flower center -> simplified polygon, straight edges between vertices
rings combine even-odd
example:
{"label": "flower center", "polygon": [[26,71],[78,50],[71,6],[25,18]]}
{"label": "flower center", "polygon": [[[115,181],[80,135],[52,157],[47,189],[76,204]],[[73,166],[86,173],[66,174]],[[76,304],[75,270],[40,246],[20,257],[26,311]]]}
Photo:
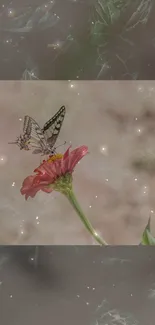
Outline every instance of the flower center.
{"label": "flower center", "polygon": [[49,160],[48,158],[47,162],[51,162],[55,161],[59,159],[62,159],[63,155],[59,153],[51,156],[49,156]]}

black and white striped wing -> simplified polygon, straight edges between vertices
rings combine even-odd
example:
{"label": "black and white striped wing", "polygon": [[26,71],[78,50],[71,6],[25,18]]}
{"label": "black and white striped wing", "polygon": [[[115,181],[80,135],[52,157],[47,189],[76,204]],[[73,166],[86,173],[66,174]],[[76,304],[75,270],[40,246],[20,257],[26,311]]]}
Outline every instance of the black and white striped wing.
{"label": "black and white striped wing", "polygon": [[66,111],[65,106],[62,106],[59,110],[50,120],[46,122],[42,130],[46,140],[50,147],[52,149],[55,143],[60,132],[61,128],[65,115]]}
{"label": "black and white striped wing", "polygon": [[22,151],[22,149],[26,150],[30,150],[28,143],[31,136],[31,125],[30,118],[27,116],[25,116],[24,119],[23,130],[23,134],[21,135],[17,138],[17,142],[16,142],[18,146],[19,146]]}
{"label": "black and white striped wing", "polygon": [[11,144],[17,144],[19,146],[20,150],[24,149],[25,150],[30,150],[28,144],[28,142],[31,136],[31,127],[30,118],[27,116],[26,115],[24,119],[23,130],[23,134],[18,137],[17,137],[16,141],[8,143]]}
{"label": "black and white striped wing", "polygon": [[31,118],[29,116],[25,116],[24,118],[23,131],[23,136],[26,136],[28,140],[31,136],[31,131],[32,127]]}
{"label": "black and white striped wing", "polygon": [[25,116],[23,130],[23,134],[28,136],[29,140],[28,139],[28,144],[31,150],[32,148],[36,149],[32,152],[35,154],[40,153],[44,153],[46,150],[46,140],[43,133],[42,129],[40,127],[34,119],[28,116]]}

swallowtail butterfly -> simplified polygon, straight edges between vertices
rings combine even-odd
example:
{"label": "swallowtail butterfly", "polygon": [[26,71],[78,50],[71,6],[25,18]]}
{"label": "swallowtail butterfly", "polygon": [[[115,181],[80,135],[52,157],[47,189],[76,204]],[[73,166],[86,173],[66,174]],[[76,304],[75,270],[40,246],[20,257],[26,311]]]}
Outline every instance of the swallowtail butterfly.
{"label": "swallowtail butterfly", "polygon": [[33,154],[37,154],[40,153],[43,155],[48,155],[52,154],[56,151],[55,150],[54,146],[56,142],[58,136],[65,116],[66,111],[65,106],[62,106],[59,110],[50,120],[46,122],[42,129],[40,127],[36,121],[32,118],[28,116],[25,116],[24,121],[23,130],[23,134],[18,137],[16,141],[11,143],[12,144],[16,144],[19,146],[20,150],[24,149],[25,150],[29,150],[34,149]]}

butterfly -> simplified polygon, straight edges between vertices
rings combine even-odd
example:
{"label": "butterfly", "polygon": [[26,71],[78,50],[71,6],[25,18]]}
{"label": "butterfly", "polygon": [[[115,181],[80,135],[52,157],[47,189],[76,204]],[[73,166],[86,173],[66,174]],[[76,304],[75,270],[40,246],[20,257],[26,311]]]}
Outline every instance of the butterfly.
{"label": "butterfly", "polygon": [[24,149],[25,150],[29,150],[34,149],[33,154],[37,154],[40,153],[43,155],[52,155],[55,151],[54,145],[55,145],[58,136],[65,116],[66,111],[65,106],[62,106],[58,111],[51,119],[46,122],[42,129],[40,127],[36,121],[32,118],[28,116],[25,116],[24,120],[23,129],[23,134],[19,136],[15,142],[11,142],[10,144],[16,144],[19,146],[20,150]]}

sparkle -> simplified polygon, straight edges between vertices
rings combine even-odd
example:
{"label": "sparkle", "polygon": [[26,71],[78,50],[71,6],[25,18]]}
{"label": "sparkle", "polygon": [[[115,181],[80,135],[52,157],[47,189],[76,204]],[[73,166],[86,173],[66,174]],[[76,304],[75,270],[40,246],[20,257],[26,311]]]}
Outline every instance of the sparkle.
{"label": "sparkle", "polygon": [[95,287],[93,287],[92,289],[94,292],[95,288]]}
{"label": "sparkle", "polygon": [[133,179],[136,181],[139,179],[135,178]]}
{"label": "sparkle", "polygon": [[140,85],[137,90],[139,91],[137,92],[143,92],[144,91],[144,87]]}
{"label": "sparkle", "polygon": [[148,193],[148,189],[147,186],[145,186],[143,187],[144,191],[143,189],[143,194],[147,194]]}
{"label": "sparkle", "polygon": [[154,213],[153,209],[152,211],[151,209],[151,213]]}
{"label": "sparkle", "polygon": [[12,185],[13,188],[15,186],[15,182],[13,182]]}
{"label": "sparkle", "polygon": [[24,233],[22,229],[20,233],[23,235]]}
{"label": "sparkle", "polygon": [[31,261],[34,261],[34,259],[35,258],[31,257]]}
{"label": "sparkle", "polygon": [[38,221],[37,224],[38,225],[41,223]]}
{"label": "sparkle", "polygon": [[149,89],[149,92],[154,92],[155,88],[153,87],[149,87],[148,91]]}
{"label": "sparkle", "polygon": [[108,180],[110,179],[106,178],[106,182],[110,181]]}
{"label": "sparkle", "polygon": [[13,43],[12,42],[12,39],[11,38],[9,39],[4,40],[4,43],[9,44]]}
{"label": "sparkle", "polygon": [[55,50],[63,46],[63,42],[60,42],[59,40],[57,41],[55,42],[57,43],[48,44],[48,47],[50,47],[54,49]]}
{"label": "sparkle", "polygon": [[92,208],[91,204],[90,206],[89,204],[89,208]]}
{"label": "sparkle", "polygon": [[78,97],[80,94],[81,93],[78,93]]}
{"label": "sparkle", "polygon": [[38,218],[40,217],[36,216],[36,220],[40,219]]}
{"label": "sparkle", "polygon": [[137,134],[138,136],[142,134],[143,129],[139,127],[139,128],[136,129]]}
{"label": "sparkle", "polygon": [[9,9],[8,12],[8,16],[11,17],[13,16],[15,12],[13,11],[15,10]]}
{"label": "sparkle", "polygon": [[89,285],[88,287],[87,285],[87,289],[90,289]]}
{"label": "sparkle", "polygon": [[100,149],[101,153],[104,153],[102,154],[107,155],[107,146],[102,146]]}
{"label": "sparkle", "polygon": [[1,156],[0,159],[0,164],[3,165],[6,163],[7,159],[7,157],[5,156]]}
{"label": "sparkle", "polygon": [[132,297],[133,295],[131,292],[130,296]]}
{"label": "sparkle", "polygon": [[86,305],[89,305],[89,302],[86,302]]}
{"label": "sparkle", "polygon": [[92,25],[94,25],[94,22],[92,20]]}
{"label": "sparkle", "polygon": [[74,84],[71,84],[70,87],[73,88],[74,88]]}
{"label": "sparkle", "polygon": [[11,298],[14,296],[10,295],[10,299]]}
{"label": "sparkle", "polygon": [[99,197],[97,196],[96,194],[95,198]]}
{"label": "sparkle", "polygon": [[77,298],[80,298],[80,295],[77,295]]}
{"label": "sparkle", "polygon": [[135,120],[137,121],[138,119],[136,116]]}
{"label": "sparkle", "polygon": [[19,121],[22,121],[22,118],[19,118]]}

